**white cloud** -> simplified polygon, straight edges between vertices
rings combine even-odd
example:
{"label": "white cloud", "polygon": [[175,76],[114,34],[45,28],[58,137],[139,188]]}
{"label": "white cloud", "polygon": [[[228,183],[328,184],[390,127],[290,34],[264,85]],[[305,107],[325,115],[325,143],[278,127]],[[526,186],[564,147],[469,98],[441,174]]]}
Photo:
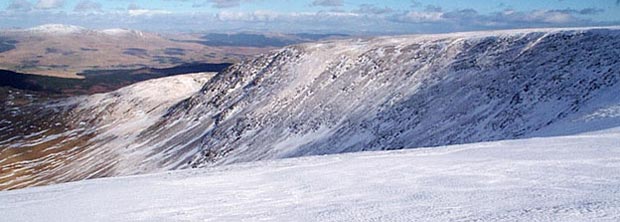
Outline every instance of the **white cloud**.
{"label": "white cloud", "polygon": [[[328,9],[329,10],[288,12],[264,10],[249,11],[235,10],[217,10],[220,12],[174,12],[163,9],[147,9],[134,5],[127,9],[123,8],[97,13],[82,13],[76,9],[70,12],[59,10],[28,10],[28,5],[17,7],[18,3],[29,2],[24,0],[14,0],[15,5],[13,10],[0,11],[0,28],[17,26],[30,27],[50,22],[77,25],[88,27],[117,28],[126,28],[147,30],[186,31],[202,31],[206,30],[227,31],[261,31],[284,32],[335,32],[355,34],[391,34],[422,33],[517,28],[608,25],[616,25],[620,22],[608,23],[596,22],[588,19],[593,14],[600,13],[603,9],[566,9],[523,11],[506,10],[483,14],[473,9],[447,10],[436,7],[422,7],[402,9],[393,9],[368,5],[360,5],[355,9],[349,11]],[[98,6],[86,7],[97,11]],[[95,0],[82,0],[86,2],[98,2]],[[241,4],[247,0],[238,0]]]}
{"label": "white cloud", "polygon": [[127,8],[129,10],[131,10],[144,9],[138,5],[134,3],[130,3]]}
{"label": "white cloud", "polygon": [[423,12],[415,11],[411,11],[407,13],[402,17],[403,21],[415,23],[436,22],[438,22],[444,20],[443,15],[445,14],[442,12],[431,12],[421,11]]}
{"label": "white cloud", "polygon": [[310,4],[313,6],[334,7],[343,6],[343,0],[315,0]]}
{"label": "white cloud", "polygon": [[152,16],[159,15],[172,14],[172,12],[164,10],[158,10],[140,9],[129,9],[128,12],[130,16]]}
{"label": "white cloud", "polygon": [[29,1],[25,0],[12,0],[9,4],[6,9],[9,11],[29,11],[32,9],[32,5]]}
{"label": "white cloud", "polygon": [[208,5],[210,5],[215,8],[228,8],[237,7],[243,2],[250,2],[253,0],[204,0],[196,2],[192,6],[194,7],[202,7]]}
{"label": "white cloud", "polygon": [[586,22],[585,20],[580,19],[575,16],[578,12],[551,10],[537,10],[526,12],[522,12],[511,10],[507,10],[497,13],[493,16],[489,17],[479,16],[478,20],[491,20],[498,23],[508,25],[513,24],[528,24],[532,26],[548,24],[564,24]]}
{"label": "white cloud", "polygon": [[560,12],[550,11],[539,10],[533,12],[529,14],[525,17],[526,21],[530,21],[537,22],[537,21],[549,23],[566,23],[574,21],[576,19],[572,14]]}
{"label": "white cloud", "polygon": [[293,12],[285,13],[270,11],[258,10],[251,12],[236,12],[224,11],[217,14],[216,17],[219,21],[232,21],[255,22],[284,22],[307,21],[323,21],[328,19],[339,18],[343,18],[347,17],[350,18],[359,17],[361,14],[350,12],[333,12],[329,11],[309,12]]}
{"label": "white cloud", "polygon": [[506,10],[489,14],[481,14],[475,10],[471,9],[467,9],[450,11],[444,11],[440,9],[428,9],[421,11],[409,11],[405,13],[397,14],[391,18],[393,21],[405,23],[416,23],[435,24],[438,26],[444,26],[448,25],[459,28],[459,30],[468,30],[502,28],[544,27],[556,25],[583,24],[591,23],[587,20],[578,18],[576,15],[582,15],[586,13],[594,13],[598,11],[590,10],[585,11],[581,10],[544,10],[522,11]]}
{"label": "white cloud", "polygon": [[361,4],[359,7],[359,9],[353,11],[353,12],[363,14],[376,14],[374,15],[386,14],[394,12],[395,11],[391,8],[387,7],[378,7],[374,5],[366,4]]}
{"label": "white cloud", "polygon": [[283,15],[279,13],[270,11],[265,11],[243,12],[238,12],[222,11],[216,15],[217,19],[221,21],[236,21],[253,22],[257,22],[272,21]]}
{"label": "white cloud", "polygon": [[64,0],[38,0],[35,6],[35,8],[40,9],[52,9],[59,8],[63,6],[64,6]]}
{"label": "white cloud", "polygon": [[102,6],[100,3],[89,0],[82,0],[74,7],[74,11],[79,12],[90,12],[94,11],[97,12],[101,12],[102,10]]}

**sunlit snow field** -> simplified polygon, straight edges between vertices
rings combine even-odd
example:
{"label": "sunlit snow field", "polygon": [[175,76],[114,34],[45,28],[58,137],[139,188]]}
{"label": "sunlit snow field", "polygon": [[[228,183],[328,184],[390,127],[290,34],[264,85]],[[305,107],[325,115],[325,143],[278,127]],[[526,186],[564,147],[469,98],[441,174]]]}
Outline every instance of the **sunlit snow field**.
{"label": "sunlit snow field", "polygon": [[12,221],[279,221],[415,221],[420,220],[453,221],[620,221],[620,128],[579,135],[481,143],[402,151],[357,153],[300,158],[232,165],[210,169],[188,170],[131,177],[100,179],[4,192],[0,192],[0,218]]}

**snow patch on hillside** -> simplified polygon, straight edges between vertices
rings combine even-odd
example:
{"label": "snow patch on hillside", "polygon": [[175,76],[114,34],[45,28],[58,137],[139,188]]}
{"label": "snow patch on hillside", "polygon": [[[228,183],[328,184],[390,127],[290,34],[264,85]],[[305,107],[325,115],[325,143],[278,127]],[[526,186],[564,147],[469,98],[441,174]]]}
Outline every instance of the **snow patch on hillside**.
{"label": "snow patch on hillside", "polygon": [[118,37],[127,36],[132,36],[143,37],[145,34],[143,32],[134,30],[124,29],[117,28],[113,29],[109,29],[99,30],[100,33],[113,36],[120,36]]}
{"label": "snow patch on hillside", "polygon": [[589,115],[585,116],[584,119],[586,121],[591,121],[596,119],[605,118],[613,118],[620,117],[620,105],[615,105],[603,108],[602,108]]}
{"label": "snow patch on hillside", "polygon": [[23,32],[28,32],[33,34],[44,35],[72,35],[76,34],[91,35],[95,34],[114,37],[134,37],[143,38],[147,36],[148,34],[141,31],[119,28],[102,29],[100,30],[92,29],[88,29],[83,27],[71,25],[59,24],[47,24],[38,26],[26,29],[22,29],[12,30],[10,31]]}
{"label": "snow patch on hillside", "polygon": [[27,31],[28,31],[36,33],[45,34],[73,34],[82,32],[87,30],[85,28],[77,26],[61,24],[47,24],[27,29]]}

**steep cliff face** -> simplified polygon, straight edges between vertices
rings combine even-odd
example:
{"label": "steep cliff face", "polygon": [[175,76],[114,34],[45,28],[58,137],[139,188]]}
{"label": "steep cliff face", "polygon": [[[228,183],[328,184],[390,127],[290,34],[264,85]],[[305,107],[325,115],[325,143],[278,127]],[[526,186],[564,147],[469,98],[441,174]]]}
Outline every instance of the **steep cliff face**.
{"label": "steep cliff face", "polygon": [[[99,127],[85,139],[90,154],[53,169],[29,174],[45,182],[45,174],[59,182],[104,176],[122,175],[259,160],[334,153],[411,148],[528,137],[551,134],[566,134],[620,125],[620,84],[620,30],[614,28],[598,29],[513,30],[508,31],[411,36],[342,40],[292,46],[234,65],[207,81],[198,92],[174,99],[181,102],[157,106],[159,111],[149,117],[147,122],[140,122],[141,115],[131,116],[133,108],[98,116],[92,113],[102,113],[97,103],[115,94],[123,98],[123,93],[109,94],[103,98],[89,97],[89,106],[81,105],[76,114],[77,123],[106,125],[102,119],[121,118],[127,124],[122,127]],[[159,97],[156,92],[147,96]],[[33,168],[25,165],[24,170]]]}

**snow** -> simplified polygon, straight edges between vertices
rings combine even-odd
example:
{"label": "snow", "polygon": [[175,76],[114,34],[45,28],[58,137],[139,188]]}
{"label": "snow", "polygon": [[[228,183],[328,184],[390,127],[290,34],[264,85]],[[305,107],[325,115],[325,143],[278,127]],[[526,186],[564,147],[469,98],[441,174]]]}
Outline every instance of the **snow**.
{"label": "snow", "polygon": [[602,108],[591,114],[585,117],[584,116],[585,121],[591,121],[596,119],[605,118],[613,118],[620,117],[620,105],[615,105],[603,108]]}
{"label": "snow", "polygon": [[[0,192],[0,218],[17,221],[358,221],[620,221],[620,209],[620,62],[619,41],[620,29],[606,28],[517,30],[343,40],[293,46],[237,64],[212,78],[211,74],[179,76],[142,82],[110,93],[69,99],[55,104],[61,107],[73,107],[68,114],[78,129],[40,138],[34,133],[25,141],[7,141],[15,146],[40,144],[58,138],[96,135],[87,142],[53,153],[65,144],[61,142],[46,148],[51,153],[43,158],[17,162],[18,168],[0,175],[0,179],[11,178],[0,185],[7,188],[64,182],[104,176],[122,176],[143,173],[157,174],[91,180],[18,190]],[[366,150],[396,149],[419,148],[405,151],[359,152]],[[197,166],[210,168],[155,173]],[[72,28],[49,26],[46,30],[68,30]],[[45,163],[54,167],[38,171]]]}
{"label": "snow", "polygon": [[144,35],[144,33],[140,31],[131,30],[127,29],[113,28],[115,29],[109,29],[99,30],[100,33],[113,36],[118,36],[120,37],[134,35],[132,36],[143,37]]}
{"label": "snow", "polygon": [[[200,131],[193,137],[202,137],[201,152],[192,162],[191,166],[208,166],[285,157],[362,151],[436,146],[507,139],[526,138],[550,132],[558,132],[553,135],[569,135],[577,131],[566,132],[562,129],[569,119],[575,121],[576,130],[589,109],[614,107],[620,105],[620,97],[607,89],[619,88],[620,51],[610,50],[620,47],[618,27],[601,28],[533,29],[440,34],[337,40],[291,46],[234,66],[219,74],[217,81],[210,81],[203,88],[203,93],[190,98],[189,106],[173,110],[174,119],[189,120],[197,116],[215,119],[215,121],[202,121],[200,127],[213,129],[206,132]],[[616,116],[606,114],[605,119],[620,119]],[[610,97],[601,103],[594,100],[603,97]],[[620,126],[618,120],[606,126]]]}
{"label": "snow", "polygon": [[620,128],[600,132],[569,136],[525,139],[460,145],[402,151],[369,152],[309,157],[239,164],[215,168],[177,171],[139,176],[99,179],[11,191],[0,192],[0,218],[13,221],[281,221],[620,221]]}
{"label": "snow", "polygon": [[27,32],[35,34],[54,35],[61,35],[84,34],[97,34],[110,36],[115,37],[135,37],[142,38],[147,36],[147,34],[143,32],[135,30],[119,28],[102,29],[100,30],[88,29],[83,27],[71,25],[61,24],[46,24],[26,29],[22,29],[10,30],[12,31],[23,32]]}
{"label": "snow", "polygon": [[[117,160],[117,171],[119,175],[135,173],[135,164],[154,154],[151,149],[132,149],[138,140],[138,135],[157,122],[163,116],[171,106],[188,97],[199,90],[202,85],[212,77],[215,73],[196,73],[149,80],[128,86],[112,92],[79,98],[75,103],[80,104],[78,110],[86,115],[98,114],[93,121],[100,121],[95,129],[100,133],[93,139],[99,142],[94,146],[100,151],[113,151],[116,155],[123,154],[123,158]],[[93,161],[78,161],[74,164],[82,167],[92,165]],[[101,152],[95,152],[87,155],[91,158],[96,158]],[[98,160],[102,165],[108,160]],[[109,142],[107,138],[116,138]],[[155,157],[161,157],[159,152]]]}
{"label": "snow", "polygon": [[[41,165],[16,165],[15,170],[27,172],[28,177],[3,189],[81,180],[93,177],[122,176],[199,167],[208,167],[253,161],[360,151],[428,147],[543,136],[561,136],[620,127],[620,96],[620,50],[620,30],[616,27],[600,28],[515,30],[337,40],[291,46],[235,64],[208,81],[197,82],[188,78],[189,86],[169,79],[154,83],[142,83],[110,93],[75,100],[69,114],[69,126],[76,125],[84,130],[75,136],[77,145],[72,145],[70,140],[58,145],[81,152],[71,154],[56,152],[34,161]],[[70,161],[47,168],[40,168],[61,157],[69,157]],[[18,141],[9,143],[32,144],[36,141]]]}
{"label": "snow", "polygon": [[[141,143],[137,137],[143,132],[162,118],[170,107],[200,90],[201,86],[212,77],[215,73],[195,73],[154,79],[127,86],[112,92],[85,96],[68,98],[48,105],[49,110],[56,107],[73,107],[70,112],[61,113],[65,118],[72,119],[75,123],[76,129],[64,131],[60,133],[42,136],[48,131],[44,130],[24,136],[25,140],[17,140],[9,139],[1,142],[11,149],[19,149],[49,143],[42,151],[46,153],[37,159],[21,159],[9,165],[5,163],[0,170],[0,177],[7,178],[15,173],[27,169],[32,169],[47,165],[54,165],[55,167],[46,171],[26,174],[18,179],[8,180],[1,185],[3,189],[14,188],[42,177],[53,175],[61,181],[76,177],[89,178],[113,170],[119,175],[133,174],[137,171],[144,170],[145,166],[136,167],[137,163],[151,158],[155,161],[160,161],[166,157],[165,153],[149,149],[153,147],[139,149],[134,146]],[[79,140],[82,135],[94,134],[92,141],[84,144],[77,143],[68,147],[66,143]],[[71,162],[63,162],[62,158],[72,158]],[[148,166],[160,170],[166,169],[160,166],[152,166]],[[54,179],[49,181],[44,180],[46,184],[58,182]],[[79,155],[75,155],[76,151],[85,152]],[[187,153],[187,155],[194,155],[196,151]],[[14,164],[21,167],[11,168]],[[56,140],[61,142],[51,143]]]}
{"label": "snow", "polygon": [[72,34],[82,32],[86,30],[85,28],[77,26],[60,24],[47,24],[35,27],[26,30],[28,31],[36,33],[55,34]]}

